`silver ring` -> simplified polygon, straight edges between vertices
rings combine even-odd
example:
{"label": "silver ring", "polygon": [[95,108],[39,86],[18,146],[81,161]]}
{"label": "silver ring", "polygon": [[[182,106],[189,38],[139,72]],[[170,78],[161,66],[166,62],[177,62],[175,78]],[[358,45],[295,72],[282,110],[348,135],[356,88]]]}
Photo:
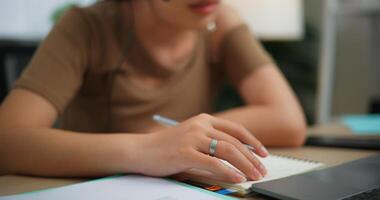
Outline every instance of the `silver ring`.
{"label": "silver ring", "polygon": [[215,154],[218,141],[216,139],[212,139],[210,143],[209,151],[209,155],[214,156],[214,154]]}

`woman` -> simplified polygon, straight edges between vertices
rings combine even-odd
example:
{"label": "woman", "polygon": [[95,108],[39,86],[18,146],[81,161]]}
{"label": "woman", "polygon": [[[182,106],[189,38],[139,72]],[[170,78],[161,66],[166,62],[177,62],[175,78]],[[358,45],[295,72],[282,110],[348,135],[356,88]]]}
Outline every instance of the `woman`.
{"label": "woman", "polygon": [[[273,146],[300,146],[305,138],[305,123],[301,109],[289,86],[273,62],[254,38],[240,17],[218,0],[143,0],[121,1],[100,1],[88,8],[73,8],[64,15],[41,45],[30,63],[0,108],[0,170],[6,173],[17,173],[44,176],[100,176],[118,173],[139,173],[154,176],[165,176],[186,172],[198,171],[211,178],[240,183],[246,179],[258,180],[266,174],[266,170],[256,156],[266,157],[268,153],[262,144]],[[211,115],[199,113],[212,113],[211,105],[223,79],[229,79],[246,102],[246,106]],[[151,121],[151,115],[158,113],[183,121],[177,126],[170,128],[159,127]],[[227,160],[243,172],[244,176],[222,164],[217,158]],[[253,155],[242,143],[250,144],[256,149]],[[51,128],[59,116],[60,128]]]}

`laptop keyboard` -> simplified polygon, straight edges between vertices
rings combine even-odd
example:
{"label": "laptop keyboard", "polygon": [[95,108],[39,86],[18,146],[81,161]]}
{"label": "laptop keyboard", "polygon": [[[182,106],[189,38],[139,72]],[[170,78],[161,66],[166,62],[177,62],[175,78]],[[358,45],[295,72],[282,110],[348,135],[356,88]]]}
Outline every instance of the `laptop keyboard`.
{"label": "laptop keyboard", "polygon": [[380,186],[377,187],[366,191],[364,191],[362,192],[349,197],[342,199],[345,200],[380,200]]}

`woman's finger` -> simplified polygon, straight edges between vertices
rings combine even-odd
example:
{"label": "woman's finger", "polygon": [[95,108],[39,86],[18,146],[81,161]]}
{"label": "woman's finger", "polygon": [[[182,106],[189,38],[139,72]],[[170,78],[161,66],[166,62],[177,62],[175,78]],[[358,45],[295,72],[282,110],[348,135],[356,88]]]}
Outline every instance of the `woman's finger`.
{"label": "woman's finger", "polygon": [[[258,180],[262,178],[261,174],[251,162],[233,145],[230,143],[226,142],[220,139],[217,143],[214,155],[217,158],[222,159],[229,162],[232,166],[227,166],[232,169],[237,169],[239,170],[235,170],[243,175],[244,174],[250,179],[254,180]],[[202,151],[204,153],[209,153],[209,145],[203,148]],[[210,137],[209,139],[209,143],[210,144],[212,140]]]}
{"label": "woman's finger", "polygon": [[213,127],[216,129],[226,133],[253,147],[254,147],[255,151],[259,156],[264,157],[268,156],[268,152],[265,147],[261,144],[261,142],[254,137],[252,133],[250,133],[247,129],[242,126],[227,120],[218,118],[211,116],[210,117],[210,121]]}
{"label": "woman's finger", "polygon": [[191,166],[198,169],[205,170],[214,174],[220,179],[230,182],[237,183],[245,182],[247,179],[239,173],[222,163],[222,161],[215,157],[210,156],[200,152],[195,151],[192,155],[191,162],[192,160]]}
{"label": "woman's finger", "polygon": [[265,176],[267,172],[265,168],[265,167],[255,155],[243,144],[237,139],[225,133],[215,129],[213,129],[208,131],[208,135],[211,139],[212,138],[216,139],[220,141],[224,141],[232,144],[249,160],[260,173],[263,176]]}

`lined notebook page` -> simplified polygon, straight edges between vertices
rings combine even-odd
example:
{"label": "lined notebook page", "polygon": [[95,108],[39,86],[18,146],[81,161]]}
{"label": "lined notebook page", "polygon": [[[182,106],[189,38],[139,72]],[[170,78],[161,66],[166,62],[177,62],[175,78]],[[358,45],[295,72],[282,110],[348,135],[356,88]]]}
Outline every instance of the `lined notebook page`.
{"label": "lined notebook page", "polygon": [[[303,160],[275,155],[271,155],[266,158],[258,158],[263,163],[267,170],[267,175],[262,179],[258,181],[249,181],[241,183],[235,185],[240,186],[245,189],[249,189],[254,183],[258,183],[281,178],[309,171],[323,166],[323,164],[318,162]],[[231,166],[227,161],[226,164]]]}

